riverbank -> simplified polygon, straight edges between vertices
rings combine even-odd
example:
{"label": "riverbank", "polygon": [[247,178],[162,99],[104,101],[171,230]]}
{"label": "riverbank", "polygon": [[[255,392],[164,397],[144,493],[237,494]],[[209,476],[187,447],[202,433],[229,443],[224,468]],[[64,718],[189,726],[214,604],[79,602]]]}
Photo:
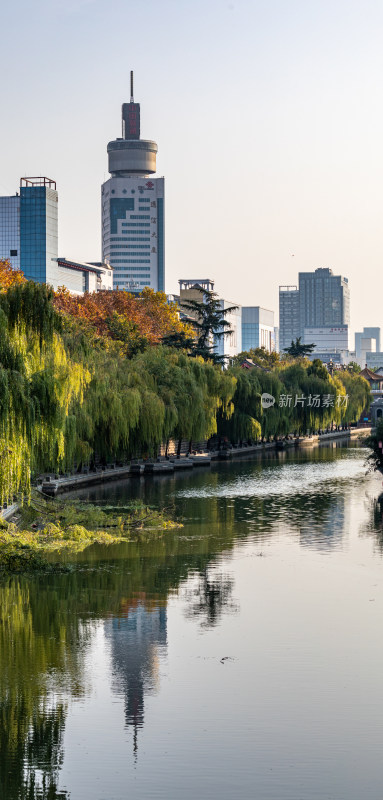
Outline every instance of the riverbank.
{"label": "riverbank", "polygon": [[210,466],[212,462],[219,460],[227,460],[252,455],[256,457],[266,450],[279,451],[288,448],[313,447],[333,441],[347,441],[366,438],[371,434],[371,427],[363,427],[337,431],[331,431],[317,435],[302,437],[291,437],[274,441],[248,445],[227,447],[195,455],[186,455],[180,458],[174,457],[142,460],[137,459],[123,466],[112,465],[91,471],[86,467],[81,474],[58,476],[41,476],[37,487],[42,494],[53,497],[70,491],[121,479],[151,478],[160,474],[171,473],[178,470],[191,469]]}
{"label": "riverbank", "polygon": [[[45,499],[34,492],[29,505],[13,508],[12,521],[8,523],[2,516],[0,532],[0,574],[36,571],[55,571],[63,569],[65,556],[70,553],[80,553],[93,544],[113,544],[123,541],[132,541],[144,535],[158,535],[165,530],[181,527],[180,524],[166,518],[164,513],[153,509],[139,502],[131,502],[123,506],[116,507],[108,505],[102,506],[76,501]],[[57,557],[54,561],[48,560],[51,553]]]}

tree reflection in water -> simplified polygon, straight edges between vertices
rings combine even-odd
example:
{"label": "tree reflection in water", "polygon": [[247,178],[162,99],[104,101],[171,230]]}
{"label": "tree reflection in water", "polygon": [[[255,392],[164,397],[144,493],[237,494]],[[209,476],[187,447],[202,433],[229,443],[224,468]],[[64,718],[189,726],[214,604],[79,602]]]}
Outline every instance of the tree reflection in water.
{"label": "tree reflection in water", "polygon": [[[167,604],[169,593],[182,592],[187,600],[187,618],[197,620],[205,627],[217,626],[224,613],[236,613],[232,577],[220,569],[221,554],[228,555],[234,546],[248,540],[263,546],[276,533],[296,536],[302,545],[324,549],[341,540],[345,527],[344,498],[352,485],[332,482],[320,492],[255,496],[213,496],[182,499],[176,511],[186,517],[185,528],[152,535],[141,534],[137,541],[124,543],[113,548],[95,546],[77,557],[79,568],[69,573],[13,578],[0,582],[0,799],[8,800],[69,800],[70,794],[60,787],[60,768],[64,757],[63,744],[67,700],[84,696],[84,659],[99,621],[103,619],[105,634],[110,639],[115,692],[124,697],[126,726],[133,732],[133,746],[137,749],[137,735],[144,722],[144,700],[148,693],[155,693],[158,682],[158,663],[167,646]],[[376,535],[379,546],[383,549],[382,508],[374,501],[368,506],[369,522],[363,529]],[[160,506],[169,488],[164,481],[153,504]],[[210,484],[224,482],[224,476],[210,474]],[[197,476],[195,480],[203,484],[204,478]]]}
{"label": "tree reflection in water", "polygon": [[187,618],[198,617],[202,627],[212,627],[218,624],[221,615],[223,611],[235,613],[239,610],[238,605],[233,602],[232,597],[234,582],[230,577],[210,571],[206,568],[197,578],[197,584],[193,583],[191,588],[186,588],[185,594],[188,604],[185,614]]}

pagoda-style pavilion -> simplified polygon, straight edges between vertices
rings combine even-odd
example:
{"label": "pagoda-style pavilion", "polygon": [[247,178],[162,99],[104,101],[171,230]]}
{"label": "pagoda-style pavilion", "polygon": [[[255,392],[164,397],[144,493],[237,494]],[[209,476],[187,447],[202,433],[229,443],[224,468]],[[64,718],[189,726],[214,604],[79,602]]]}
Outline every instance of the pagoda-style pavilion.
{"label": "pagoda-style pavilion", "polygon": [[376,373],[369,369],[366,364],[366,367],[361,371],[360,376],[364,378],[369,382],[371,391],[374,395],[383,394],[383,375]]}

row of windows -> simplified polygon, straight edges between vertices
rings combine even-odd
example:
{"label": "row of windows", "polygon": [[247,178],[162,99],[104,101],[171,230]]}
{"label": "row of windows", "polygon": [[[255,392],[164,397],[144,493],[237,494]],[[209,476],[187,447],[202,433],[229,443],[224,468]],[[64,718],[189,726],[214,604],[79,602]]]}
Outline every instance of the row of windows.
{"label": "row of windows", "polygon": [[[117,285],[126,286],[130,287],[130,282],[123,281],[122,280],[120,284]],[[140,284],[142,286],[146,286],[150,285],[149,282],[141,281]]]}
{"label": "row of windows", "polygon": [[134,244],[136,245],[115,245],[112,243],[110,247],[110,252],[114,252],[121,249],[127,251],[134,249],[143,250],[148,250],[150,249],[150,245]]}
{"label": "row of windows", "polygon": [[146,241],[150,241],[150,237],[149,236],[143,237],[131,237],[125,236],[119,237],[115,236],[111,236],[110,239],[111,244],[114,244],[114,242],[121,241],[137,242]]}
{"label": "row of windows", "polygon": [[130,219],[150,219],[150,215],[130,215]]}
{"label": "row of windows", "polygon": [[134,263],[132,264],[141,263],[150,264],[150,259],[113,259],[113,265],[119,263],[119,264]]}
{"label": "row of windows", "polygon": [[151,268],[146,266],[144,267],[137,266],[131,267],[122,266],[115,269],[115,273],[121,274],[124,272],[138,271],[148,273],[149,275],[150,269]]}
{"label": "row of windows", "polygon": [[150,227],[150,223],[132,223],[122,222],[121,225],[123,227]]}
{"label": "row of windows", "polygon": [[151,202],[151,198],[146,198],[140,197],[138,199],[140,204],[141,203],[149,203]]}

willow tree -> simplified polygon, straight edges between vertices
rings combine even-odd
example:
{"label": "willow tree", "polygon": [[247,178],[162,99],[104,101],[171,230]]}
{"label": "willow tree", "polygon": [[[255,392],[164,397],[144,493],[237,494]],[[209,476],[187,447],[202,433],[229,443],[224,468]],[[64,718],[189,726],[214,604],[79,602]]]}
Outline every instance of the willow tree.
{"label": "willow tree", "polygon": [[73,362],[67,355],[60,332],[61,322],[52,305],[52,291],[44,285],[26,282],[13,285],[0,295],[0,495],[2,502],[7,501],[15,495],[29,495],[31,472],[48,469],[58,470],[64,462],[67,430],[67,419],[74,405],[82,403],[84,390],[90,378],[86,365]]}
{"label": "willow tree", "polygon": [[345,423],[358,422],[364,410],[369,408],[373,398],[371,394],[370,386],[367,381],[353,370],[351,372],[347,371],[340,372],[338,378],[343,385],[347,396],[347,403],[342,408],[342,418]]}

